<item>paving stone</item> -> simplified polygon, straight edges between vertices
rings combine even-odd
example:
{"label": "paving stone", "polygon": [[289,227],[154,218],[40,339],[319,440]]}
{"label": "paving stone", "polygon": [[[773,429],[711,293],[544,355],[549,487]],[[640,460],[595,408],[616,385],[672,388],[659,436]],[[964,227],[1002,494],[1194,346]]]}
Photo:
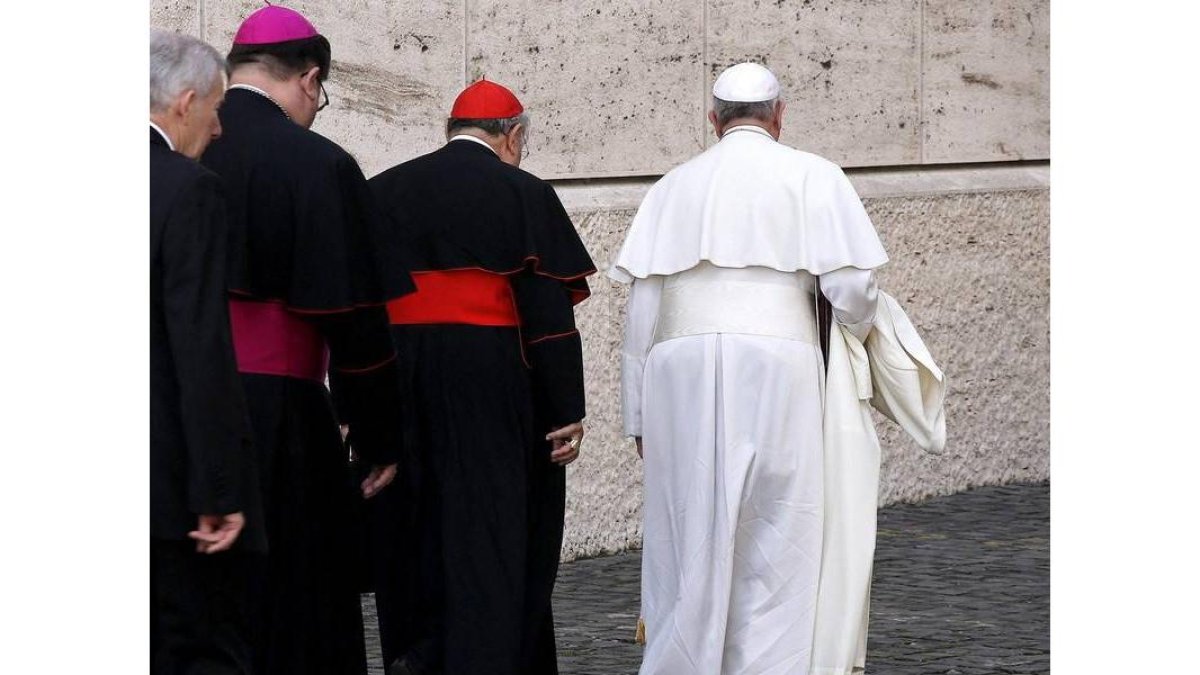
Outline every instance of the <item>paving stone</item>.
{"label": "paving stone", "polygon": [[[1049,483],[988,487],[914,504],[891,506],[880,511],[867,654],[867,675],[1035,675],[1049,672]],[[629,675],[637,671],[643,649],[633,641],[639,606],[640,551],[562,564],[554,602],[561,675]],[[384,675],[379,654],[373,598],[366,596],[363,602],[372,675]]]}

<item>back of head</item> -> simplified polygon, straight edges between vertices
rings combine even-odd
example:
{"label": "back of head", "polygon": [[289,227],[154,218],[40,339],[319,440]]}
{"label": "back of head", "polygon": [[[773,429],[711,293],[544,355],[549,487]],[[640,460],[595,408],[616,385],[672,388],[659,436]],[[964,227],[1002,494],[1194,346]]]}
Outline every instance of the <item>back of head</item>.
{"label": "back of head", "polygon": [[[456,98],[446,125],[446,133],[448,138],[461,134],[484,137],[505,163],[518,166],[528,147],[529,117],[519,99],[506,87],[484,79],[480,79],[463,90]],[[519,133],[512,132],[519,128]]]}
{"label": "back of head", "polygon": [[478,130],[489,136],[506,135],[516,124],[523,124],[527,129],[529,121],[522,104],[510,90],[503,86],[485,79],[480,79],[463,90],[456,98],[447,122],[447,135],[451,136],[464,130]]}
{"label": "back of head", "polygon": [[772,72],[758,63],[747,62],[734,65],[724,70],[714,83],[712,91],[713,97],[712,119],[717,129],[724,129],[734,120],[759,122],[768,128],[779,125],[781,110],[779,106],[780,84]]}
{"label": "back of head", "polygon": [[206,94],[223,83],[228,74],[227,64],[217,51],[206,43],[189,36],[161,30],[150,30],[150,114],[163,113],[183,94],[189,90],[194,90],[200,95]]}
{"label": "back of head", "polygon": [[267,45],[233,45],[227,58],[231,68],[235,70],[248,64],[257,64],[277,80],[283,80],[303,72],[316,65],[320,70],[319,80],[324,81],[328,78],[331,65],[331,49],[328,41],[323,35],[312,38]]}
{"label": "back of head", "polygon": [[485,135],[493,137],[507,135],[518,123],[528,129],[529,125],[529,115],[523,112],[515,116],[506,118],[448,118],[446,132],[448,138],[460,133],[472,130],[481,132]]}
{"label": "back of head", "polygon": [[719,126],[725,127],[733,120],[744,120],[751,119],[766,123],[770,123],[774,118],[777,99],[755,102],[727,101],[713,97],[713,111]]}

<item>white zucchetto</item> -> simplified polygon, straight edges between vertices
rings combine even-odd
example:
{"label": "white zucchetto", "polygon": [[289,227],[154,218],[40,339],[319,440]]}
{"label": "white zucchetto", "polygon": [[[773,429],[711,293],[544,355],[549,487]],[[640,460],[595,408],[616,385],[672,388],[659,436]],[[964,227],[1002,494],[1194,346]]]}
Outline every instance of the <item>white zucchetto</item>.
{"label": "white zucchetto", "polygon": [[760,102],[773,100],[779,96],[780,88],[777,78],[765,67],[756,63],[747,62],[735,65],[724,70],[714,83],[712,91],[713,96],[723,101],[736,102]]}

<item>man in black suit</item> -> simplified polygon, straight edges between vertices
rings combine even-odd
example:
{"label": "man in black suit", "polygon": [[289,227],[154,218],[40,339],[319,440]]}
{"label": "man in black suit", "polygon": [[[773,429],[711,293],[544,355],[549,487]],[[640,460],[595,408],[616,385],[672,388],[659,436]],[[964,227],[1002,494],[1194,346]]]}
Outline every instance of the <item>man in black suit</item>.
{"label": "man in black suit", "polygon": [[226,283],[227,208],[219,178],[195,161],[220,130],[217,109],[223,99],[227,75],[224,59],[212,48],[194,38],[152,30],[150,37],[151,467],[151,658],[154,674],[199,673],[250,673],[250,657],[245,622],[246,573],[240,552],[230,550],[242,529],[250,435],[230,334]]}

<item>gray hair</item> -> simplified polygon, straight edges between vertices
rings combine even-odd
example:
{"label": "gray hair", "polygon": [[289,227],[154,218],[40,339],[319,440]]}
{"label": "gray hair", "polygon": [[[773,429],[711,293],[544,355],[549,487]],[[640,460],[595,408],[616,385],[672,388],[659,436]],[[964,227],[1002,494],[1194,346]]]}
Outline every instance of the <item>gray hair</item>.
{"label": "gray hair", "polygon": [[718,124],[723,126],[732,120],[742,118],[751,118],[768,123],[773,117],[778,98],[759,102],[731,102],[713,97],[713,111],[717,119]]}
{"label": "gray hair", "polygon": [[451,118],[447,119],[446,134],[450,136],[467,129],[474,129],[482,131],[490,136],[507,135],[517,124],[521,124],[525,132],[527,139],[530,126],[530,119],[528,113],[523,112],[515,117],[499,119],[479,119]]}
{"label": "gray hair", "polygon": [[152,29],[150,33],[150,85],[150,113],[157,113],[166,110],[180,95],[189,90],[193,90],[204,96],[228,77],[228,67],[224,58],[212,47],[196,38],[167,31]]}

